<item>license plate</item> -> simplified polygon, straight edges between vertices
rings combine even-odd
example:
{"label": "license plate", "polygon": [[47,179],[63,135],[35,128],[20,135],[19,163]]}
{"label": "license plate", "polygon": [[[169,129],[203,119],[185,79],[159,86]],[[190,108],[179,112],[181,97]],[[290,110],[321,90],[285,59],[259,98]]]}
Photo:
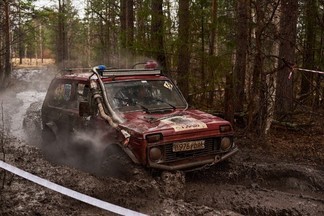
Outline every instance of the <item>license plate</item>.
{"label": "license plate", "polygon": [[190,150],[204,149],[205,147],[205,140],[198,140],[200,141],[195,141],[181,142],[173,143],[173,152],[192,151]]}

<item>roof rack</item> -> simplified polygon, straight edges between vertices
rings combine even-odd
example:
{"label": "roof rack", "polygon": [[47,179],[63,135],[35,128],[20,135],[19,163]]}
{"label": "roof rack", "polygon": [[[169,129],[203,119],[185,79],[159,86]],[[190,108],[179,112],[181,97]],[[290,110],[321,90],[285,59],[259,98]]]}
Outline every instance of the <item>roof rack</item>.
{"label": "roof rack", "polygon": [[159,75],[161,74],[161,70],[157,69],[110,69],[106,70],[98,70],[98,73],[102,76],[104,77],[109,76],[124,76],[141,75]]}

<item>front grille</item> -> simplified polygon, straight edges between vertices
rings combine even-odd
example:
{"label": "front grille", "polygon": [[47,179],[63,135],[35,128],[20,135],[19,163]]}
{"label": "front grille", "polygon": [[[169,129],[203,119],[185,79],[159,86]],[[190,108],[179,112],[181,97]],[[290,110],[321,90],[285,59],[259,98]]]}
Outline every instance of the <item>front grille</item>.
{"label": "front grille", "polygon": [[220,151],[220,140],[221,138],[217,137],[219,138],[209,138],[205,139],[205,148],[196,150],[179,152],[173,152],[172,147],[173,147],[173,143],[167,144],[164,146],[165,158],[164,162],[170,162],[179,160],[184,159],[192,158],[201,156],[205,156],[209,155],[214,154]]}

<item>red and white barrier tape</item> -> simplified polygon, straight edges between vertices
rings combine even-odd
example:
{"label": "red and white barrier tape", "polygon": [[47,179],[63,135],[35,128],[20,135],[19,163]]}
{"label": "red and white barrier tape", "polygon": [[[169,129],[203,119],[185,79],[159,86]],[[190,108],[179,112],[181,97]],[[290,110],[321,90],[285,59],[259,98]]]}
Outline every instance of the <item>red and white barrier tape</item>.
{"label": "red and white barrier tape", "polygon": [[324,72],[322,71],[314,70],[299,68],[294,68],[301,71],[312,72],[313,73],[324,74]]}
{"label": "red and white barrier tape", "polygon": [[324,73],[323,71],[313,70],[301,68],[296,68],[292,67],[290,68],[291,70],[289,74],[288,79],[291,79],[292,74],[294,71],[295,70],[303,71],[308,72],[320,74],[324,74]]}
{"label": "red and white barrier tape", "polygon": [[0,160],[0,168],[1,168],[10,172],[26,179],[47,188],[60,193],[68,196],[75,199],[86,203],[97,207],[120,215],[146,215],[141,213],[112,204],[89,196],[70,189],[44,179],[13,166]]}

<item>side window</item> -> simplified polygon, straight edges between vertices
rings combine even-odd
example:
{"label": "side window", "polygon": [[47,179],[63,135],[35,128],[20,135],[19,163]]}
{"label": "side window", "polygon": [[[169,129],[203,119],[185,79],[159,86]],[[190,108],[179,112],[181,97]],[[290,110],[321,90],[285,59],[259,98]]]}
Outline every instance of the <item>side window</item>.
{"label": "side window", "polygon": [[50,105],[58,107],[66,108],[70,105],[72,96],[72,84],[70,83],[56,83],[56,84],[53,88],[51,94],[51,98],[49,102]]}
{"label": "side window", "polygon": [[88,97],[90,90],[89,85],[85,84],[83,84],[79,83],[77,86],[77,94],[78,102],[84,101],[88,101]]}

